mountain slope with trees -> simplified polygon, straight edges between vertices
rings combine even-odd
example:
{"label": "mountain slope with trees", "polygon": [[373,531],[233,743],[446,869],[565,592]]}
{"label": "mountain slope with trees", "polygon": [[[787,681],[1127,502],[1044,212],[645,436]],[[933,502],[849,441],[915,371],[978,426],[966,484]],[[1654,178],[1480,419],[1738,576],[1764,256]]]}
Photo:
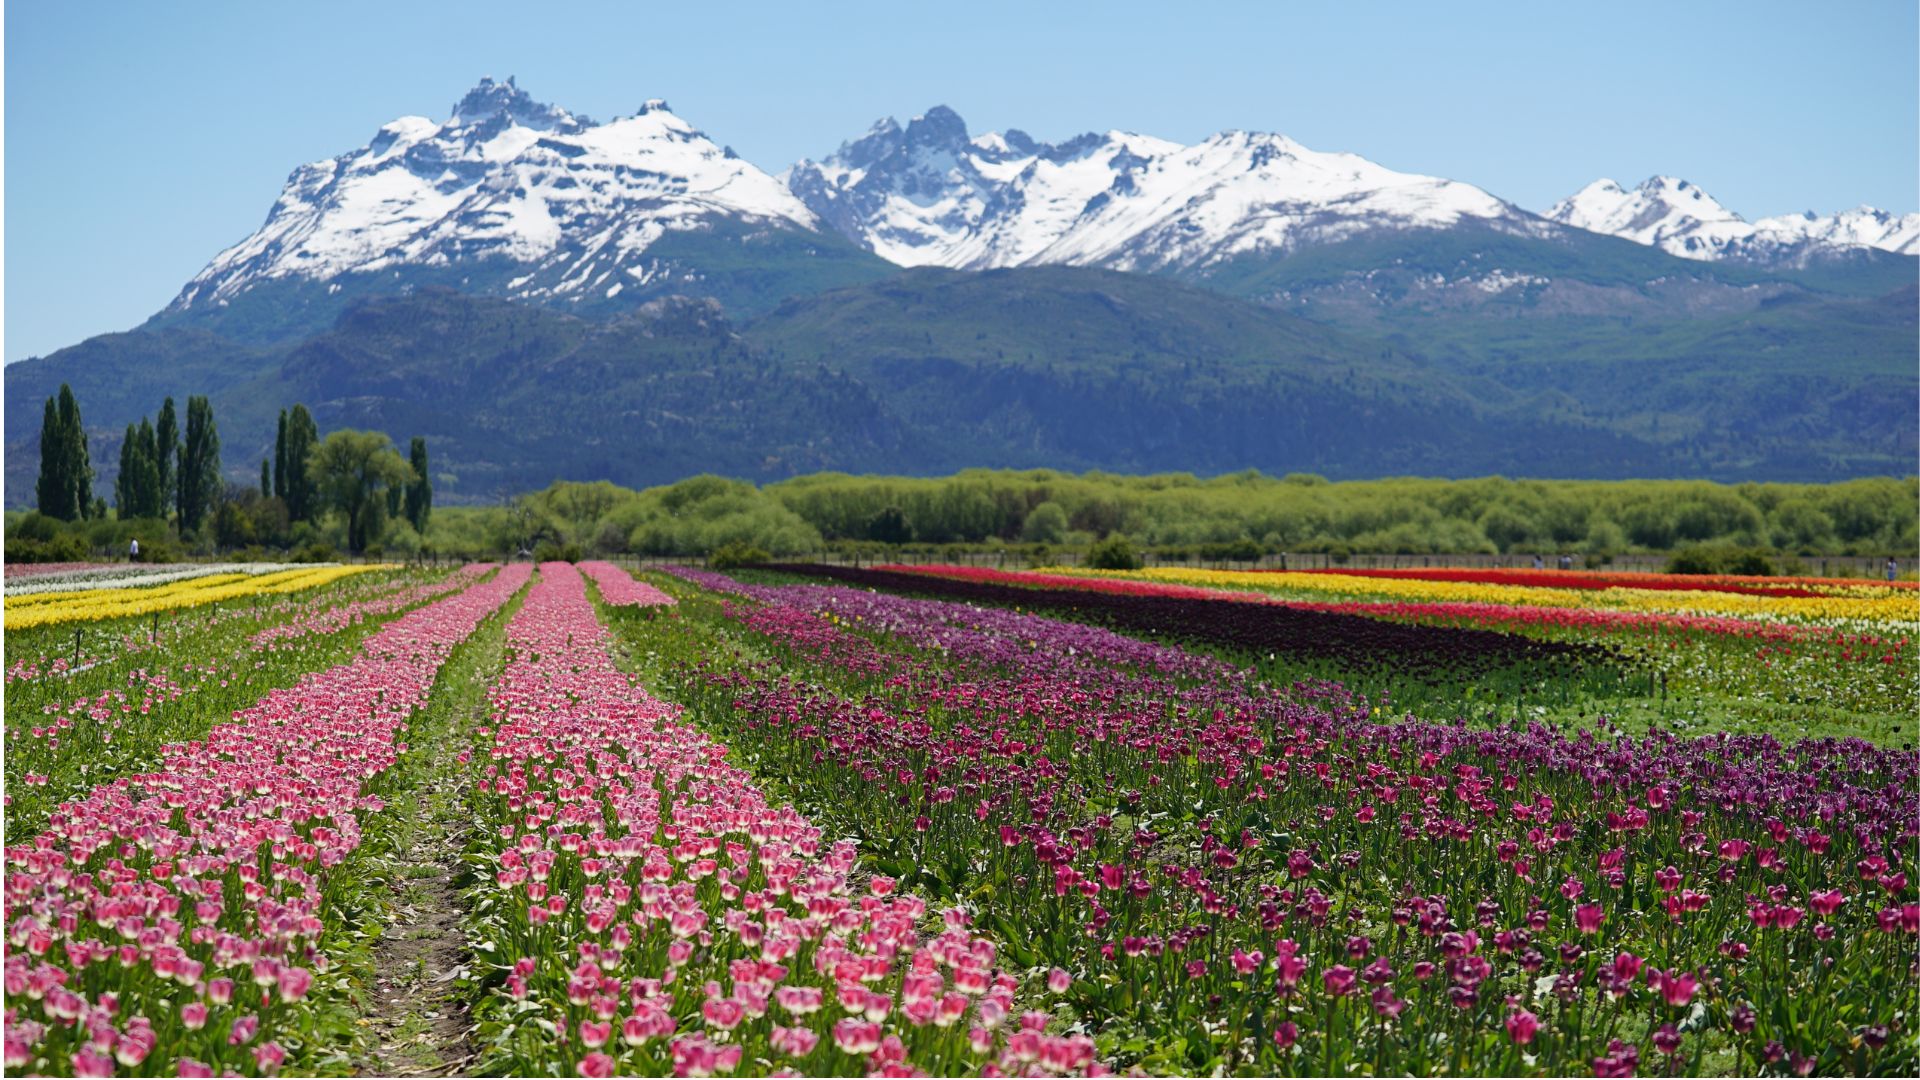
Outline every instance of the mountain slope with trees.
{"label": "mountain slope with trees", "polygon": [[[1915,331],[1911,298],[1790,300],[1755,314],[1631,328],[1627,334],[1573,316],[1555,325],[1552,353],[1535,353],[1540,326],[1516,320],[1477,347],[1386,320],[1367,335],[1160,278],[1058,267],[972,273],[928,269],[787,302],[760,318],[736,324],[714,300],[662,299],[618,319],[589,319],[537,306],[440,290],[366,300],[348,309],[333,328],[281,349],[230,352],[220,374],[195,379],[141,354],[143,338],[165,357],[181,331],[141,331],[83,352],[91,381],[116,386],[100,406],[85,398],[103,485],[111,486],[121,433],[159,396],[205,392],[221,415],[220,435],[236,474],[271,456],[282,404],[305,401],[320,429],[356,428],[429,438],[443,502],[488,502],[559,479],[606,479],[638,486],[708,471],[765,481],[826,469],[934,474],[974,466],[1320,473],[1339,478],[1391,475],[1697,476],[1821,480],[1911,468],[1914,380],[1882,359]],[[9,429],[37,435],[39,405],[19,392],[72,366],[65,356],[17,364],[8,381]],[[6,457],[11,481],[29,483],[38,460],[17,433]],[[1841,352],[1823,329],[1840,317],[1856,326],[1850,352]]]}

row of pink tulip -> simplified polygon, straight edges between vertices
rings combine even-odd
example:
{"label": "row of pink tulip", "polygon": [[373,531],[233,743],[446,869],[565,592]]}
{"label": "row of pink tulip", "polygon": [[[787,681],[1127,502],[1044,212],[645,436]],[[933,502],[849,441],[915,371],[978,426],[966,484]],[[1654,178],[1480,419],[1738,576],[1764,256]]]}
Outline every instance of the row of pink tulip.
{"label": "row of pink tulip", "polygon": [[524,586],[531,572],[523,565],[392,622],[366,640],[357,658],[274,692],[198,741],[166,746],[159,769],[117,779],[54,811],[46,832],[6,850],[4,1060],[8,1071],[108,1075],[118,1070],[206,1075],[222,1069],[254,1074],[275,1072],[300,1041],[311,1011],[301,1004],[329,965],[319,943],[327,927],[323,893],[331,869],[346,861],[361,841],[361,817],[383,807],[370,788],[404,751],[408,719],[427,699],[439,669],[455,647]]}
{"label": "row of pink tulip", "polygon": [[[852,843],[833,843],[790,806],[774,805],[716,743],[677,720],[677,709],[650,696],[616,669],[577,570],[550,563],[507,630],[512,659],[490,693],[493,723],[474,768],[473,804],[489,827],[498,900],[481,902],[476,930],[501,960],[502,988],[483,1008],[483,1041],[498,1049],[486,1066],[512,1075],[713,1074],[740,1070],[811,1075],[988,1072],[1063,1074],[1096,1070],[1090,1038],[1046,1034],[1049,1013],[1017,1011],[1018,979],[998,967],[996,945],[969,930],[970,914],[957,908],[935,915],[918,896],[895,894],[892,879],[864,874]],[[1067,988],[1063,971],[1051,983],[1055,994]]]}
{"label": "row of pink tulip", "polygon": [[299,618],[268,627],[253,635],[250,642],[257,647],[269,647],[273,644],[336,631],[368,619],[390,614],[437,598],[465,587],[495,568],[495,564],[474,563],[465,565],[444,579],[407,588],[403,580],[391,583],[370,598],[350,603],[332,605]]}
{"label": "row of pink tulip", "polygon": [[601,561],[579,563],[579,570],[592,579],[605,603],[617,607],[650,607],[675,605],[675,599],[652,585],[636,580],[632,575],[609,562]]}
{"label": "row of pink tulip", "polygon": [[[38,830],[56,804],[87,795],[103,775],[151,767],[158,748],[169,742],[200,737],[208,728],[260,700],[269,691],[353,656],[359,639],[378,628],[349,629],[371,618],[383,619],[475,580],[470,574],[418,588],[416,579],[367,574],[263,606],[235,606],[221,612],[204,607],[169,618],[163,628],[91,634],[88,647],[97,650],[92,666],[60,675],[52,666],[33,670],[51,676],[16,682],[9,670],[5,805],[10,831]],[[264,620],[272,631],[306,631],[261,644],[257,630]],[[402,598],[412,600],[375,614],[364,606]],[[358,618],[335,619],[335,611],[359,608]]]}

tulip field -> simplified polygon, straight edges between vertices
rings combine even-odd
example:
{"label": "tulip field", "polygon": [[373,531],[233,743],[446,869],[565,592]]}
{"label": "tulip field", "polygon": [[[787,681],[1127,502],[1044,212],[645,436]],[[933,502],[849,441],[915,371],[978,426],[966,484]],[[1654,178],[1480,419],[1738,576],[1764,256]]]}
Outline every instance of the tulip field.
{"label": "tulip field", "polygon": [[1911,1075],[1920,1069],[1920,758],[1912,744],[1920,596],[1910,583],[1510,571],[1264,572],[783,565],[726,572],[588,562],[459,567],[120,568],[79,564],[5,579],[5,1067],[8,1075]]}

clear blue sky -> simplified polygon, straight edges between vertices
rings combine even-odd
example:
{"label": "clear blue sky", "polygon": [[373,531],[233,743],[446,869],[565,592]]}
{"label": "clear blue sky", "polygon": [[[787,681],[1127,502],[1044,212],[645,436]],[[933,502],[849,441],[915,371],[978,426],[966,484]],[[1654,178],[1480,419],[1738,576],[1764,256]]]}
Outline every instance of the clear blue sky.
{"label": "clear blue sky", "polygon": [[292,167],[362,146],[385,120],[410,113],[439,118],[480,75],[513,76],[534,96],[604,120],[660,96],[691,122],[769,171],[828,152],[884,114],[906,118],[945,102],[977,132],[1015,126],[1047,139],[1121,127],[1190,142],[1227,127],[1283,132],[1316,149],[1351,150],[1393,167],[1464,179],[1536,211],[1601,175],[1631,184],[1657,172],[1687,177],[1748,218],[1807,209],[1836,210],[1865,202],[1901,212],[1917,208],[1917,21],[1914,0],[1838,2],[1388,3],[1131,3],[805,4],[521,2],[129,3],[14,0],[5,11],[5,359],[21,359],[143,321],[216,252],[259,226]]}

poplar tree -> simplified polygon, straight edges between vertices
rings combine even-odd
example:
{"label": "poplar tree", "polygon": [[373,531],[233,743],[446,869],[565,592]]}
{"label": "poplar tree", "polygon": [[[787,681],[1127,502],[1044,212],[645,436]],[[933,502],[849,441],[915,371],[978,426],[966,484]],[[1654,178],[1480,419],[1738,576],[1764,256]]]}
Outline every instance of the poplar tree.
{"label": "poplar tree", "polygon": [[72,497],[72,485],[69,478],[59,417],[55,399],[50,396],[45,403],[40,443],[40,472],[36,488],[38,511],[45,516],[61,520],[72,520],[75,516]]}
{"label": "poplar tree", "polygon": [[180,448],[179,426],[173,399],[167,396],[162,406],[155,427],[154,461],[157,469],[156,514],[163,517],[176,500],[176,463]]}
{"label": "poplar tree", "polygon": [[426,533],[432,505],[432,489],[428,474],[428,455],[424,437],[415,436],[411,439],[409,460],[415,474],[415,479],[407,485],[405,496],[405,516],[416,531],[423,537]]}
{"label": "poplar tree", "polygon": [[166,503],[160,491],[159,468],[156,435],[153,425],[144,416],[135,435],[138,451],[134,458],[136,481],[133,488],[136,498],[136,517],[165,519]]}
{"label": "poplar tree", "polygon": [[121,520],[129,520],[139,515],[139,495],[135,489],[136,480],[134,460],[140,449],[135,424],[128,423],[120,450],[118,471],[114,484],[115,505]]}
{"label": "poplar tree", "polygon": [[311,456],[319,441],[317,427],[305,405],[297,404],[288,413],[285,446],[285,496],[291,521],[312,521],[320,511],[309,467]]}
{"label": "poplar tree", "polygon": [[94,476],[90,463],[86,438],[78,406],[69,385],[63,383],[57,396],[48,399],[43,414],[40,475],[36,487],[38,509],[46,516],[68,521],[86,517],[93,509],[92,483]]}
{"label": "poplar tree", "polygon": [[176,469],[177,503],[182,535],[197,531],[217,500],[220,492],[220,444],[209,401],[205,396],[193,396],[188,399],[186,430]]}
{"label": "poplar tree", "polygon": [[59,396],[59,409],[67,445],[66,451],[74,487],[74,498],[78,516],[85,518],[93,512],[96,502],[93,492],[94,471],[91,466],[88,445],[77,401],[68,385],[63,384]]}
{"label": "poplar tree", "polygon": [[272,494],[284,500],[288,497],[287,486],[287,471],[286,448],[288,420],[287,410],[282,408],[279,413],[273,460]]}

